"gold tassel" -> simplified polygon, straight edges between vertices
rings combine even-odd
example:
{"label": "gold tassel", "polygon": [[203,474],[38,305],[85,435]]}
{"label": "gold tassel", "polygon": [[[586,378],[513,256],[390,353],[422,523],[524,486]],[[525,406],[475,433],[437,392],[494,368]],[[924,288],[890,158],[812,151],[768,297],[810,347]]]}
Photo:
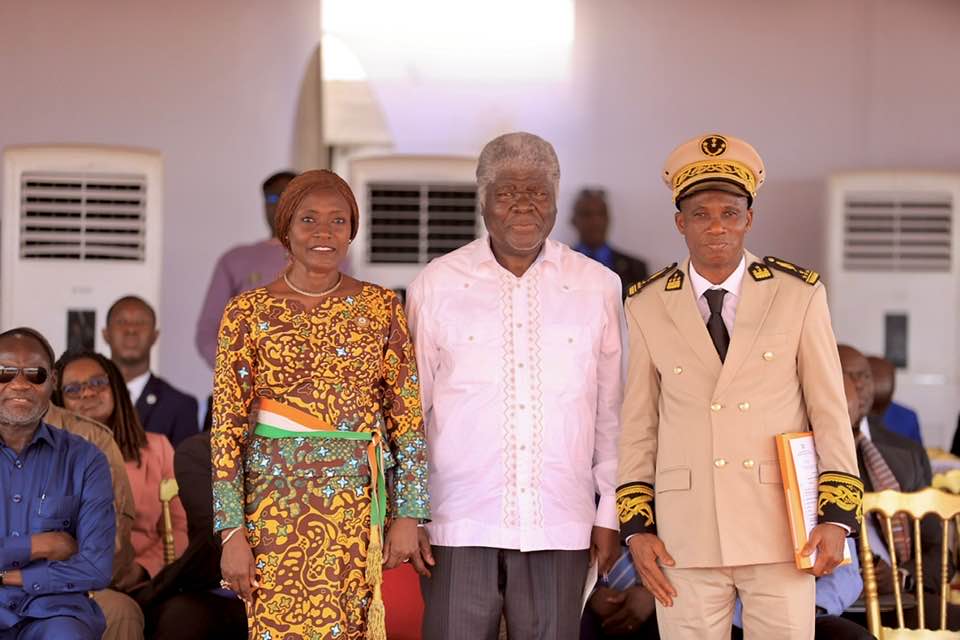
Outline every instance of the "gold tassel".
{"label": "gold tassel", "polygon": [[379,527],[375,526],[371,528],[371,538],[367,553],[367,563],[365,575],[367,583],[372,587],[379,587],[382,581],[382,570],[383,558]]}
{"label": "gold tassel", "polygon": [[367,640],[386,640],[385,619],[385,607],[382,598],[381,590],[378,584],[374,589],[373,599],[367,613]]}
{"label": "gold tassel", "polygon": [[383,602],[381,588],[383,571],[382,567],[383,561],[383,552],[381,538],[381,530],[379,526],[372,526],[371,531],[371,540],[368,548],[366,574],[367,583],[372,587],[373,595],[367,614],[367,640],[386,640],[385,619],[385,607]]}

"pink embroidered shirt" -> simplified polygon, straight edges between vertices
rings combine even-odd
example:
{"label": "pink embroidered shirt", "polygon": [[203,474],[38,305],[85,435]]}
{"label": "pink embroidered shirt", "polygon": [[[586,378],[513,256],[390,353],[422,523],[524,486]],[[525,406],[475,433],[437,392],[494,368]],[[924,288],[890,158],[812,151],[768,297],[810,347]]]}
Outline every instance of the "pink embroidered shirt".
{"label": "pink embroidered shirt", "polygon": [[428,447],[432,520],[427,526],[432,543],[447,546],[480,546],[523,550],[572,550],[588,548],[593,525],[616,529],[615,481],[622,387],[621,340],[623,317],[620,280],[610,269],[549,239],[536,261],[520,279],[498,265],[485,237],[431,262],[408,289],[408,316],[417,356]]}

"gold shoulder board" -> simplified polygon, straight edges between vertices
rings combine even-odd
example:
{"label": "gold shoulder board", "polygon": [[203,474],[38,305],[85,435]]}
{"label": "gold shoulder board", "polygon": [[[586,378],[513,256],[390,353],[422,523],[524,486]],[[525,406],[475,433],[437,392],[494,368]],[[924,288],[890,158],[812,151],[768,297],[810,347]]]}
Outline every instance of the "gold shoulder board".
{"label": "gold shoulder board", "polygon": [[794,276],[811,285],[815,285],[820,280],[820,274],[812,270],[800,267],[790,262],[771,256],[766,256],[763,261],[769,266]]}
{"label": "gold shoulder board", "polygon": [[651,283],[663,277],[677,266],[676,261],[674,263],[664,268],[645,279],[630,286],[627,293],[628,297],[630,297],[640,292],[645,287]]}

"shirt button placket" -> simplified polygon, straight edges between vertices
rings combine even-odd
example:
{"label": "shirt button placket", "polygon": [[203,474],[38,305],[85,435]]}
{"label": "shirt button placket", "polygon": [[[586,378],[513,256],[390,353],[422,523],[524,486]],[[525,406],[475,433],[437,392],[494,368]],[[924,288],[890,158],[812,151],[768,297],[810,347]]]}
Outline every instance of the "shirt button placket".
{"label": "shirt button placket", "polygon": [[531,439],[530,415],[528,410],[530,385],[529,353],[530,355],[529,311],[527,301],[527,282],[522,278],[516,282],[512,298],[514,323],[513,336],[513,343],[516,362],[516,384],[514,390],[515,402],[514,406],[517,429],[517,445],[516,458],[517,462],[516,477],[520,526],[521,530],[525,530],[530,524],[530,508],[531,492],[529,486],[532,462],[529,447],[525,446]]}

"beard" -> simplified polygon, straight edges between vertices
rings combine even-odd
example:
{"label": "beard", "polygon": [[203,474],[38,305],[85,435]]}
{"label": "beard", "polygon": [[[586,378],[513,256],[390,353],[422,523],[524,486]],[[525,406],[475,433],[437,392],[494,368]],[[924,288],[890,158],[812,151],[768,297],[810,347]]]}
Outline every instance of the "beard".
{"label": "beard", "polygon": [[47,411],[49,405],[49,401],[45,402],[39,402],[34,405],[17,409],[11,409],[0,402],[0,423],[19,428],[31,427],[36,425]]}

